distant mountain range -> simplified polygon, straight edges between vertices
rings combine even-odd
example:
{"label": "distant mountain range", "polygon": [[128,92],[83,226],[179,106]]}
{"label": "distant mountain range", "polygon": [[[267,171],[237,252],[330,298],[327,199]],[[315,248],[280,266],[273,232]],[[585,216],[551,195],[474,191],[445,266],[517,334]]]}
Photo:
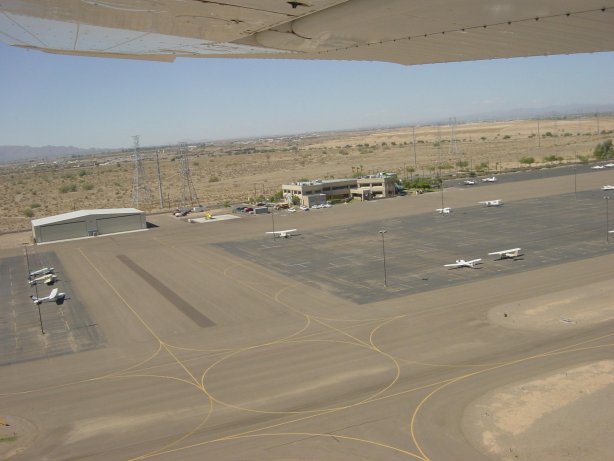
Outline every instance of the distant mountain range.
{"label": "distant mountain range", "polygon": [[[517,108],[513,109],[472,114],[458,115],[457,119],[459,123],[464,123],[482,121],[518,120],[527,119],[572,116],[593,116],[597,114],[614,114],[614,104],[571,104],[567,105],[553,106],[543,108]],[[105,152],[113,152],[119,149],[91,148],[79,148],[72,146],[44,146],[40,147],[22,146],[0,146],[0,164],[15,161],[38,160],[50,160],[61,157],[84,156]],[[447,121],[433,119],[395,125],[397,127],[416,125],[425,125],[447,123]],[[364,130],[383,127],[362,127],[355,130]],[[218,140],[201,140],[193,142],[213,142]],[[289,136],[283,134],[265,136],[274,137]],[[258,139],[254,137],[249,139]]]}
{"label": "distant mountain range", "polygon": [[71,146],[44,146],[40,147],[24,146],[0,146],[0,163],[5,163],[13,161],[23,161],[32,159],[41,160],[49,160],[61,157],[68,157],[74,155],[90,155],[102,152],[110,151],[109,149],[93,148],[84,149]]}

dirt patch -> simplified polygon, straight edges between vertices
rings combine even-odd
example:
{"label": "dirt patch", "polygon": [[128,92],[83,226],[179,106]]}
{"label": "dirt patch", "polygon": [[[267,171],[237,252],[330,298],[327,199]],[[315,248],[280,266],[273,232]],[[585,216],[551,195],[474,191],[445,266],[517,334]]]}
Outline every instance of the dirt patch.
{"label": "dirt patch", "polygon": [[468,438],[475,446],[488,455],[500,460],[527,460],[552,461],[581,459],[585,461],[611,459],[614,442],[610,429],[614,420],[610,404],[614,395],[614,360],[607,360],[580,366],[529,381],[514,384],[495,390],[469,405],[463,416],[463,429]]}
{"label": "dirt patch", "polygon": [[7,415],[0,415],[0,460],[8,460],[19,453],[25,450],[34,440],[36,432],[35,426],[26,420],[18,417]]}

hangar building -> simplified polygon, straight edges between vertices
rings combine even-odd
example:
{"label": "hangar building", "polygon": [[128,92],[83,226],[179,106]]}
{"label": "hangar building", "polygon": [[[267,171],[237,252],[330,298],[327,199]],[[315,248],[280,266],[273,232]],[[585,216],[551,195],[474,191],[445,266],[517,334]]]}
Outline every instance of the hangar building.
{"label": "hangar building", "polygon": [[32,220],[32,229],[35,242],[40,243],[91,236],[146,229],[147,225],[144,212],[134,208],[119,208],[117,209],[103,209],[81,210],[38,219]]}

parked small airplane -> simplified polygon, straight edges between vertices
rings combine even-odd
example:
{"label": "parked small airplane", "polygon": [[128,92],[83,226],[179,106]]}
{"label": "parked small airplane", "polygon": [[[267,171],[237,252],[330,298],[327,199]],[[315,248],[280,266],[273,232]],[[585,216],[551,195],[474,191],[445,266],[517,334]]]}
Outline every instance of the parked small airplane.
{"label": "parked small airplane", "polygon": [[507,259],[505,258],[513,259],[517,258],[523,255],[520,253],[521,249],[522,248],[515,248],[511,249],[499,251],[488,253],[488,255],[495,255],[499,256],[499,259]]}
{"label": "parked small airplane", "polygon": [[604,165],[606,168],[610,168],[614,167],[614,163],[608,163]]}
{"label": "parked small airplane", "polygon": [[286,238],[291,237],[295,234],[291,234],[297,231],[297,229],[287,229],[289,230],[274,231],[270,232],[266,232],[266,234],[272,234],[274,238]]}
{"label": "parked small airplane", "polygon": [[494,200],[481,201],[478,203],[488,207],[495,206],[500,206],[504,203],[499,199]]}
{"label": "parked small airplane", "polygon": [[48,296],[39,298],[35,296],[31,296],[32,301],[36,304],[40,304],[44,302],[55,302],[59,304],[63,302],[67,294],[59,292],[58,288],[54,288]]}
{"label": "parked small airplane", "polygon": [[436,209],[437,212],[441,214],[449,214],[453,211],[452,210],[450,207],[446,207],[444,208],[440,208]]}
{"label": "parked small airplane", "polygon": [[590,168],[592,169],[603,169],[606,167],[602,165],[595,165]]}
{"label": "parked small airplane", "polygon": [[458,260],[457,259],[455,263],[449,264],[444,265],[444,267],[447,267],[452,269],[457,268],[465,267],[476,268],[476,265],[480,263],[483,260],[480,258],[481,259],[476,259],[468,261],[463,260],[463,259]]}
{"label": "parked small airplane", "polygon": [[475,185],[476,183],[476,181],[474,180],[467,180],[463,181],[463,184],[466,185]]}
{"label": "parked small airplane", "polygon": [[610,185],[605,185],[601,187],[601,190],[614,190],[614,186]]}
{"label": "parked small airplane", "polygon": [[43,275],[50,274],[54,272],[54,268],[52,267],[44,267],[46,268],[41,268],[41,269],[30,272],[29,275],[30,277],[34,277]]}
{"label": "parked small airplane", "polygon": [[496,182],[497,180],[498,179],[494,176],[492,177],[487,177],[482,179],[482,182]]}
{"label": "parked small airplane", "polygon": [[52,285],[56,280],[57,279],[56,275],[52,274],[46,274],[30,280],[29,279],[29,283],[31,286],[36,285],[39,283],[43,283],[48,285]]}

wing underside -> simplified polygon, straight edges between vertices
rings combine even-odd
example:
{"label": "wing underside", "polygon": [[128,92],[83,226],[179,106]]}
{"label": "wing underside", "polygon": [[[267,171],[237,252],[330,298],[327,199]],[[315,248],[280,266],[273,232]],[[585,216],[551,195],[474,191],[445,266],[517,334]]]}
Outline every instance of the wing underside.
{"label": "wing underside", "polygon": [[230,2],[155,0],[14,0],[0,3],[0,40],[8,44],[55,53],[171,61],[178,57],[234,57],[386,61],[412,65],[430,63],[604,51],[614,51],[614,0],[518,0],[502,3],[489,0],[417,0],[410,2],[403,0],[313,0],[306,3],[274,0],[238,0]]}

